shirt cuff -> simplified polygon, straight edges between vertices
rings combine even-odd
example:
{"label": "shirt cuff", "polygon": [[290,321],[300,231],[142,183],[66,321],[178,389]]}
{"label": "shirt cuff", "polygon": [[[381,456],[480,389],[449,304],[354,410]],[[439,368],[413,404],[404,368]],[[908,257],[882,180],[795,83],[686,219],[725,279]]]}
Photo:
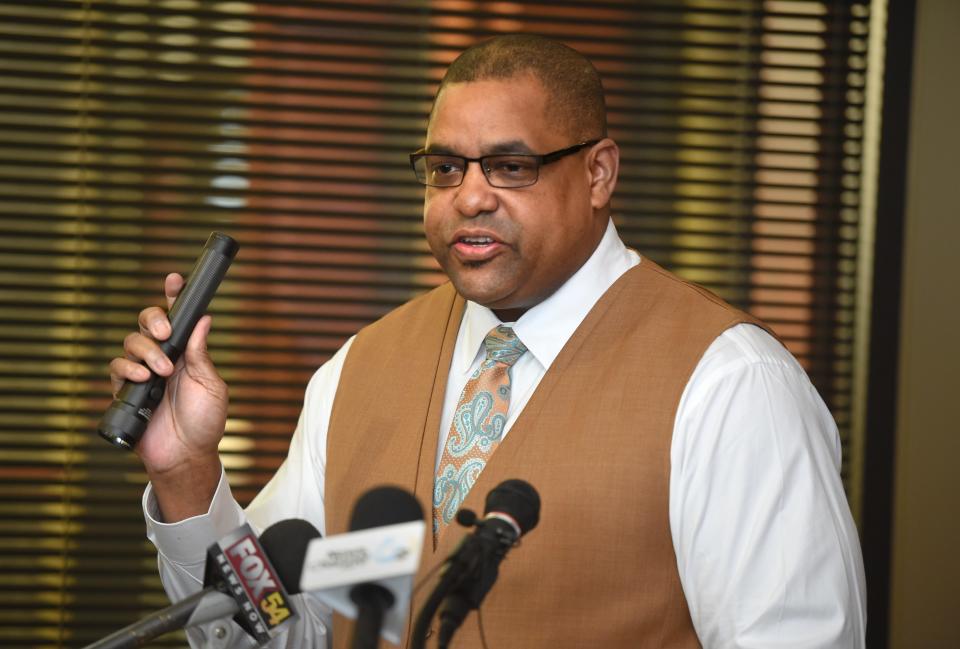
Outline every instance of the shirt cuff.
{"label": "shirt cuff", "polygon": [[207,548],[216,541],[243,524],[246,520],[243,511],[232,495],[223,467],[221,465],[221,476],[207,513],[195,516],[176,523],[164,523],[151,484],[147,485],[142,500],[142,504],[148,537],[155,546],[159,553],[175,564],[187,566],[205,562]]}

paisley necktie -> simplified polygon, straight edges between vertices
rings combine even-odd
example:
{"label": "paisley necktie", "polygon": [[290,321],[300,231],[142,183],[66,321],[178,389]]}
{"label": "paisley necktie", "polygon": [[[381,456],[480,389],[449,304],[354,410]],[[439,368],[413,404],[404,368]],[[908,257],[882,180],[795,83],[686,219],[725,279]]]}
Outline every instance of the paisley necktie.
{"label": "paisley necktie", "polygon": [[433,529],[435,542],[442,531],[452,520],[501,439],[506,421],[511,389],[510,367],[528,350],[509,326],[501,325],[490,331],[484,340],[486,355],[480,366],[471,376],[464,388],[457,405],[435,479],[433,494]]}

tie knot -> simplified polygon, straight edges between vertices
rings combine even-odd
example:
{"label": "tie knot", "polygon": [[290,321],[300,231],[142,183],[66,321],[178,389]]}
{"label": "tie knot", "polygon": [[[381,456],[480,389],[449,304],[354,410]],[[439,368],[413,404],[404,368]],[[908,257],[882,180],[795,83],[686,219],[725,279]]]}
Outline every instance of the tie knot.
{"label": "tie knot", "polygon": [[521,342],[511,327],[504,325],[500,325],[491,330],[483,341],[486,351],[486,362],[499,362],[511,367],[528,348]]}

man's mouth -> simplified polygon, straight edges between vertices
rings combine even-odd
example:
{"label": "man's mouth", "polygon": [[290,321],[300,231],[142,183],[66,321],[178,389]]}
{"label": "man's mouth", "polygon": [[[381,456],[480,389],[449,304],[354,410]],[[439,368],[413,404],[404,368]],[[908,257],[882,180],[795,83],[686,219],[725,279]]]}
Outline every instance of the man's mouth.
{"label": "man's mouth", "polygon": [[457,242],[464,244],[471,246],[483,246],[495,243],[494,238],[482,236],[480,237],[460,237]]}
{"label": "man's mouth", "polygon": [[492,258],[500,252],[504,244],[491,236],[481,235],[467,235],[456,238],[452,246],[454,255],[464,262],[482,262]]}

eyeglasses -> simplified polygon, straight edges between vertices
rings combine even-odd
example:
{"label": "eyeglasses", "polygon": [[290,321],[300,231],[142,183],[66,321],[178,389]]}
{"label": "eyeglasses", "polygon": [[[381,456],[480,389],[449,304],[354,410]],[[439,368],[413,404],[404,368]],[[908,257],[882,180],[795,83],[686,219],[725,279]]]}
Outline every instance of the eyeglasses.
{"label": "eyeglasses", "polygon": [[530,186],[538,181],[540,167],[558,160],[600,142],[601,138],[579,143],[570,147],[542,155],[530,154],[496,154],[473,158],[441,153],[428,153],[421,150],[410,155],[410,162],[418,181],[422,184],[433,187],[455,187],[462,184],[469,163],[478,162],[489,184],[497,188],[516,188]]}

